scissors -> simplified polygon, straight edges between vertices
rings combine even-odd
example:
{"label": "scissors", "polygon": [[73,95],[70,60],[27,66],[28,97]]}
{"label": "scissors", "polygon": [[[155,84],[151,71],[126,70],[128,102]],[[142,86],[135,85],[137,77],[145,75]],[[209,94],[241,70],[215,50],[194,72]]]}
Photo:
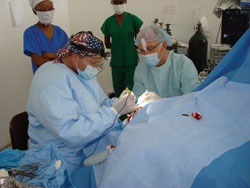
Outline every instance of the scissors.
{"label": "scissors", "polygon": [[8,172],[10,176],[20,176],[22,180],[25,177],[30,177],[28,178],[32,179],[36,177],[38,176],[34,173],[38,169],[40,165],[44,164],[44,162],[38,162],[40,163],[35,163],[24,165],[20,165],[19,168],[11,168]]}

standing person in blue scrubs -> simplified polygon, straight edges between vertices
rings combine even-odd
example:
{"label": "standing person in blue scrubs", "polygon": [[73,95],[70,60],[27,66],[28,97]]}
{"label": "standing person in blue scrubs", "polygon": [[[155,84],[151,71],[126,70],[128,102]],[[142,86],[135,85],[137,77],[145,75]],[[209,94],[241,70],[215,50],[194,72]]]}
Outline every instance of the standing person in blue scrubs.
{"label": "standing person in blue scrubs", "polygon": [[[164,31],[160,28],[155,26],[148,26],[141,30],[137,35],[136,42],[142,63],[138,65],[135,71],[133,92],[137,97],[141,96],[138,100],[140,101],[143,98],[153,99],[166,98],[183,95],[192,91],[200,84],[198,73],[192,61],[183,54],[177,54],[172,51],[166,50],[167,45],[172,45],[172,41],[169,35]],[[144,94],[143,96],[140,95]]]}
{"label": "standing person in blue scrubs", "polygon": [[29,0],[34,14],[38,16],[39,22],[34,25],[26,29],[24,33],[24,54],[31,57],[33,73],[35,73],[38,68],[46,62],[57,58],[57,53],[56,55],[57,50],[61,48],[68,43],[68,37],[66,33],[58,26],[52,24],[53,19],[55,10],[53,4],[52,0]]}
{"label": "standing person in blue scrubs", "polygon": [[29,137],[29,149],[34,150],[39,150],[54,145],[56,154],[64,158],[68,161],[67,165],[67,169],[70,173],[80,166],[82,159],[85,155],[84,148],[90,143],[101,136],[108,128],[117,126],[117,118],[121,115],[128,113],[137,108],[135,104],[136,99],[134,95],[128,94],[124,91],[119,98],[109,99],[102,89],[95,76],[100,72],[100,64],[102,63],[104,55],[104,43],[89,32],[79,32],[71,37],[68,44],[58,51],[58,56],[57,61],[49,61],[39,68],[34,77],[31,86],[26,109],[29,119],[29,127],[28,131]]}
{"label": "standing person in blue scrubs", "polygon": [[121,94],[123,90],[127,87],[131,89],[133,88],[133,78],[135,69],[138,63],[138,55],[134,44],[134,40],[141,27],[143,23],[138,17],[132,14],[125,11],[126,9],[127,0],[110,0],[113,7],[115,14],[106,19],[101,28],[101,30],[105,36],[104,37],[105,44],[106,48],[111,49],[111,55],[112,53],[110,64],[112,71],[112,78],[115,95],[117,98]]}

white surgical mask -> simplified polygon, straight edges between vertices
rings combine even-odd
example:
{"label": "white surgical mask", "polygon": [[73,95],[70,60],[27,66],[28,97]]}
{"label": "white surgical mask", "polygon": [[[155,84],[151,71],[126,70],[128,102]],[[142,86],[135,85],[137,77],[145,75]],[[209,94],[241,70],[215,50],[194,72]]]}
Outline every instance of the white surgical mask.
{"label": "white surgical mask", "polygon": [[113,5],[114,12],[118,15],[120,15],[125,12],[126,8],[126,4],[123,4],[119,5]]}
{"label": "white surgical mask", "polygon": [[38,18],[40,23],[46,25],[51,24],[53,22],[54,14],[55,10],[50,10],[52,11],[36,11]]}

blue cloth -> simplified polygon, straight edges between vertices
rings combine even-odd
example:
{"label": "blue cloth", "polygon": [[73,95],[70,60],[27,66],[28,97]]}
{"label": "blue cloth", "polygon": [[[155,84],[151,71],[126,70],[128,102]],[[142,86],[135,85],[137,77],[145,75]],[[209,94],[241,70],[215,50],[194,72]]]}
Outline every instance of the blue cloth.
{"label": "blue cloth", "polygon": [[137,98],[147,90],[152,91],[156,93],[163,98],[167,98],[171,97],[178,96],[188,93],[195,89],[200,83],[197,71],[194,65],[190,59],[183,55],[177,54],[172,51],[170,51],[169,55],[166,61],[162,66],[158,67],[150,67],[143,63],[138,65],[135,71],[134,78],[134,84],[133,91]]}
{"label": "blue cloth", "polygon": [[[218,187],[227,187],[225,182],[232,183],[232,185],[244,185],[240,187],[246,187],[250,184],[249,171],[250,171],[249,160],[250,124],[249,118],[250,110],[250,78],[248,73],[250,72],[250,29],[245,34],[228,54],[222,64],[211,73],[209,85],[203,84],[204,88],[192,93],[177,97],[155,101],[147,105],[137,112],[131,121],[119,136],[117,143],[117,147],[104,164],[102,179],[96,182],[97,186],[101,188],[112,187],[142,187],[149,188],[154,187],[158,188],[173,187],[193,187],[203,187],[205,181],[212,187],[217,187],[214,185],[221,185]],[[191,116],[192,112],[200,112],[202,116],[202,120],[197,120]],[[213,173],[218,175],[218,178],[210,177]],[[221,69],[221,67],[228,67],[227,71]],[[206,179],[206,174],[210,175]],[[181,115],[186,113],[188,116]],[[234,169],[235,164],[238,168]]]}
{"label": "blue cloth", "polygon": [[72,181],[76,188],[96,188],[95,178],[94,173],[93,167],[92,166],[88,166],[86,167],[81,167],[75,170],[72,174]]}
{"label": "blue cloth", "polygon": [[[29,178],[24,178],[24,180],[25,184],[29,185],[33,185],[41,187],[49,188],[62,187],[73,188],[74,186],[71,181],[71,178],[68,171],[67,166],[67,161],[60,153],[56,153],[55,146],[53,145],[48,145],[47,147],[37,150],[27,150],[24,157],[19,163],[20,166],[23,165],[27,165],[37,163],[43,163],[38,165],[39,166],[38,170],[33,172],[33,173],[37,175],[36,177],[31,179]],[[57,170],[55,165],[57,160],[60,160],[61,164],[61,165]],[[20,168],[22,169],[22,167],[19,167]]]}
{"label": "blue cloth", "polygon": [[235,148],[225,153],[217,159],[215,160],[208,166],[203,169],[196,178],[191,187],[192,188],[201,188],[199,187],[206,188],[223,188],[250,187],[250,150],[250,142],[248,142],[237,148]]}
{"label": "blue cloth", "polygon": [[[73,172],[71,178],[72,176],[72,181],[76,187],[77,188],[83,188],[81,187],[90,188],[96,188],[96,181],[99,182],[103,175],[103,167],[105,167],[101,164],[97,164],[99,165],[85,167],[85,166],[80,167]],[[104,135],[99,139],[89,143],[85,148],[85,152],[87,156],[91,154],[94,155],[105,150],[107,146],[111,144],[114,146],[116,146],[119,135],[123,129],[123,122],[120,122],[119,125],[113,128]],[[96,151],[93,153],[94,149]]]}
{"label": "blue cloth", "polygon": [[113,124],[116,116],[115,112],[110,108],[116,99],[109,99],[103,91],[98,83],[96,78],[89,80],[84,80],[62,63],[54,64],[52,62],[48,62],[39,68],[33,79],[27,104],[26,110],[29,116],[29,126],[28,133],[30,137],[29,144],[29,149],[40,149],[50,145],[54,145],[56,153],[61,155],[68,161],[67,168],[70,173],[80,165],[83,156],[85,155],[83,151],[84,147],[97,138],[101,136],[104,131]]}
{"label": "blue cloth", "polygon": [[18,167],[18,164],[20,160],[24,157],[25,153],[25,151],[15,150],[10,149],[6,149],[1,152],[0,153],[0,168],[2,168],[9,167],[14,168]]}
{"label": "blue cloth", "polygon": [[[68,37],[66,33],[59,27],[54,25],[53,39],[51,41],[42,30],[35,25],[33,25],[25,30],[23,38],[24,42],[24,48],[23,50],[25,55],[30,56],[31,56],[31,53],[36,54],[42,55],[44,53],[56,53],[58,49],[62,48],[63,46],[67,44],[68,40]],[[33,61],[31,60],[32,63],[33,73],[35,73],[37,69],[37,67]]]}
{"label": "blue cloth", "polygon": [[[33,151],[30,150],[24,151],[10,149],[6,149],[0,152],[0,168],[5,168],[8,170],[11,168],[17,168],[21,170],[27,170],[31,168],[24,165],[28,165],[36,163],[43,163],[32,167],[39,166],[38,170],[31,172],[37,176],[31,179],[24,176],[22,182],[28,185],[33,185],[40,186],[48,188],[63,187],[68,187],[66,188],[74,187],[71,181],[71,177],[70,177],[66,167],[67,167],[65,159],[61,156],[55,153],[55,148],[51,144],[45,148],[39,150]],[[56,160],[61,160],[61,165],[59,169],[56,169],[55,166]],[[16,176],[17,181],[21,181],[20,177]]]}

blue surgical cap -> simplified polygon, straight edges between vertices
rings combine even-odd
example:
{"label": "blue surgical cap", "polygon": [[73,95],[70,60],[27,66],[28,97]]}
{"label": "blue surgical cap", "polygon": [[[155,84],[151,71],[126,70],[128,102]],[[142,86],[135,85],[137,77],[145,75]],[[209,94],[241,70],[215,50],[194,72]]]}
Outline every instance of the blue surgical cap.
{"label": "blue surgical cap", "polygon": [[172,46],[173,42],[169,34],[159,27],[155,26],[146,26],[148,27],[144,27],[137,35],[135,43],[137,47],[138,46],[141,44],[141,39],[144,39],[146,42],[151,41],[157,41],[162,42],[166,41],[167,42],[167,46]]}

